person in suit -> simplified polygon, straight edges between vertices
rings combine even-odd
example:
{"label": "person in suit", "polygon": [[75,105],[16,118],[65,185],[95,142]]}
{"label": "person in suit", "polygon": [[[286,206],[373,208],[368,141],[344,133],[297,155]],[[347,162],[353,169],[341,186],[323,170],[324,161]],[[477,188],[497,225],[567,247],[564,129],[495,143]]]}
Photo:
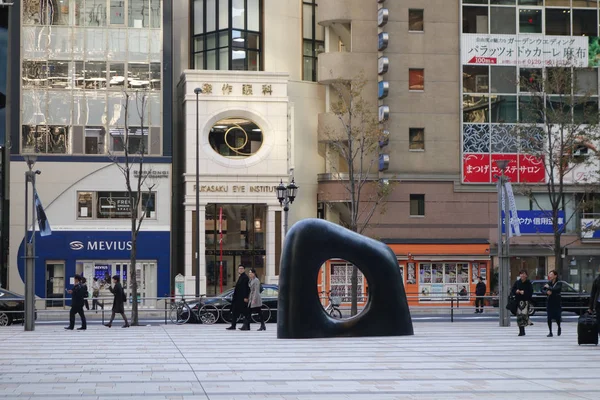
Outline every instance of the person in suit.
{"label": "person in suit", "polygon": [[[242,265],[238,265],[238,272],[239,276],[235,286],[232,301],[232,323],[230,327],[226,328],[228,330],[235,330],[237,321],[240,315],[244,316],[245,321],[250,319],[248,303],[250,291],[249,283],[249,279],[245,272],[245,267]],[[249,330],[249,325],[247,328],[245,322],[241,330]]]}
{"label": "person in suit", "polygon": [[529,308],[533,293],[533,287],[531,282],[528,278],[528,274],[526,270],[520,270],[520,278],[515,283],[512,288],[511,293],[516,299],[517,305],[517,309],[516,313],[517,317],[517,323],[519,327],[519,336],[525,336],[525,327],[529,325]]}
{"label": "person in suit", "polygon": [[109,323],[105,325],[110,328],[112,327],[112,323],[115,317],[116,313],[119,313],[122,317],[125,323],[121,328],[126,328],[130,327],[124,310],[125,294],[124,290],[120,282],[120,278],[118,275],[114,275],[112,279],[113,281],[113,287],[108,286],[110,291],[114,296],[111,317]]}
{"label": "person in suit", "polygon": [[81,321],[81,327],[76,330],[86,330],[87,326],[86,319],[83,308],[84,306],[85,290],[81,283],[81,276],[76,274],[74,278],[75,284],[73,289],[66,291],[70,294],[72,294],[72,302],[69,317],[70,315],[69,326],[64,329],[70,330],[74,330],[75,320],[75,315],[79,314]]}
{"label": "person in suit", "polygon": [[81,277],[81,284],[84,291],[84,305],[87,311],[88,310],[90,309],[89,304],[88,297],[89,299],[89,294],[87,285],[87,281],[85,277]]}
{"label": "person in suit", "polygon": [[558,329],[557,330],[557,335],[561,337],[561,315],[562,311],[561,304],[561,294],[562,284],[558,279],[557,271],[553,270],[548,273],[549,282],[543,287],[542,292],[548,296],[547,301],[547,322],[549,330],[547,337],[553,337],[552,326],[552,320],[556,321]]}
{"label": "person in suit", "polygon": [[485,284],[481,276],[478,276],[478,282],[476,286],[475,294],[476,294],[475,306],[476,308],[475,313],[483,313],[484,305],[484,298],[487,289]]}
{"label": "person in suit", "polygon": [[261,285],[260,281],[257,276],[256,270],[252,267],[249,272],[249,285],[250,289],[248,307],[250,308],[250,312],[247,319],[245,323],[249,331],[250,319],[250,314],[258,314],[261,325],[258,331],[262,331],[266,330],[264,319],[263,315],[261,311],[262,303],[262,298],[260,293]]}

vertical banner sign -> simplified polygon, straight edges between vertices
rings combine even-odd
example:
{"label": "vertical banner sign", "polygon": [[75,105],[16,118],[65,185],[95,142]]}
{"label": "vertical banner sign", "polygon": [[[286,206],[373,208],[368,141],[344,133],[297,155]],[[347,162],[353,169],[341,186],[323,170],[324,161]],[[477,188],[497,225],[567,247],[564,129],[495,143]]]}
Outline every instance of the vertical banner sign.
{"label": "vertical banner sign", "polygon": [[521,236],[520,227],[520,221],[518,215],[516,204],[512,187],[511,183],[506,181],[505,185],[505,189],[508,196],[509,207],[510,211],[509,222],[512,229],[511,230],[514,234],[514,236]]}
{"label": "vertical banner sign", "polygon": [[219,213],[219,231],[220,237],[219,241],[220,247],[220,258],[219,273],[219,277],[220,293],[224,292],[223,291],[223,242],[222,221],[223,210],[220,206]]}

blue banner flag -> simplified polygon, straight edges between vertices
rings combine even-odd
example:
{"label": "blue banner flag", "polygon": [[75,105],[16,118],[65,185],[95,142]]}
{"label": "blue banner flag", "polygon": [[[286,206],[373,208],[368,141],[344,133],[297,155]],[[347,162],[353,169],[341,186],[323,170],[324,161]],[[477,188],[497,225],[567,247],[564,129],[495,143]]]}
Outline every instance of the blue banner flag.
{"label": "blue banner flag", "polygon": [[40,232],[40,236],[47,236],[51,235],[52,231],[45,212],[42,205],[36,190],[34,190],[35,206],[36,207],[37,219]]}

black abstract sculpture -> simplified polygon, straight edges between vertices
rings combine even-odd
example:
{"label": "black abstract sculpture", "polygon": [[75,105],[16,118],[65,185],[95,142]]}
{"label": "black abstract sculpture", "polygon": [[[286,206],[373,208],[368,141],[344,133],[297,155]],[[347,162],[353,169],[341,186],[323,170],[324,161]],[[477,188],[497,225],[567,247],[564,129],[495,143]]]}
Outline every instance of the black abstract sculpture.
{"label": "black abstract sculpture", "polygon": [[[290,230],[286,238],[282,256],[279,280],[279,288],[277,334],[279,339],[309,338],[413,335],[413,327],[406,296],[396,256],[390,248],[384,244],[351,231],[332,223],[318,219],[306,219],[295,224]],[[344,320],[335,319],[325,313],[318,297],[317,288],[318,273],[324,262],[334,258],[341,258],[357,266],[367,279],[369,286],[369,298],[365,309],[358,316]]]}

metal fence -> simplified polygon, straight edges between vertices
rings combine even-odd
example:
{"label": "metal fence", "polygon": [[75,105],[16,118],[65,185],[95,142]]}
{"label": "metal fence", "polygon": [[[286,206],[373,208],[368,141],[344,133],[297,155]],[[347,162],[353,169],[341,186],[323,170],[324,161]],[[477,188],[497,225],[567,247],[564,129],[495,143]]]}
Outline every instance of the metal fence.
{"label": "metal fence", "polygon": [[[415,295],[407,296],[411,313],[422,311],[429,311],[436,315],[447,315],[453,323],[457,314],[465,314],[476,310],[474,302],[478,296],[468,294],[464,296],[451,295],[425,296]],[[177,297],[138,297],[138,318],[149,317],[164,319],[164,324],[168,324],[171,319],[169,315],[172,309],[183,302],[190,305],[198,303],[202,306],[207,300],[224,299],[220,297],[210,297],[181,296]],[[95,298],[100,306],[100,309],[93,310],[92,298],[87,298],[90,308],[86,311],[87,315],[94,312],[98,313],[103,324],[110,315],[113,297]],[[67,318],[71,306],[66,306],[36,309],[36,319],[40,319],[55,316]],[[485,309],[498,310],[499,298],[496,294],[483,296]],[[0,314],[10,315],[17,321],[24,322],[24,310],[0,310]],[[342,304],[337,307],[345,318],[350,316],[350,304],[342,297]],[[580,313],[588,309],[587,305],[579,306],[562,306],[563,311]],[[216,307],[220,312],[216,319],[227,322],[225,316],[227,304],[221,304]],[[67,302],[72,298],[36,298],[36,302],[59,301]],[[2,302],[24,302],[24,298],[3,298]],[[324,308],[329,305],[329,296],[319,296]],[[368,301],[368,296],[359,296],[358,302],[364,304]],[[270,316],[277,313],[277,308],[267,308]],[[131,297],[127,303],[126,312],[131,312]],[[535,312],[545,311],[545,307],[534,307]],[[544,299],[545,296],[534,295],[534,299]],[[359,314],[365,305],[359,307]],[[198,314],[200,307],[193,311]]]}

